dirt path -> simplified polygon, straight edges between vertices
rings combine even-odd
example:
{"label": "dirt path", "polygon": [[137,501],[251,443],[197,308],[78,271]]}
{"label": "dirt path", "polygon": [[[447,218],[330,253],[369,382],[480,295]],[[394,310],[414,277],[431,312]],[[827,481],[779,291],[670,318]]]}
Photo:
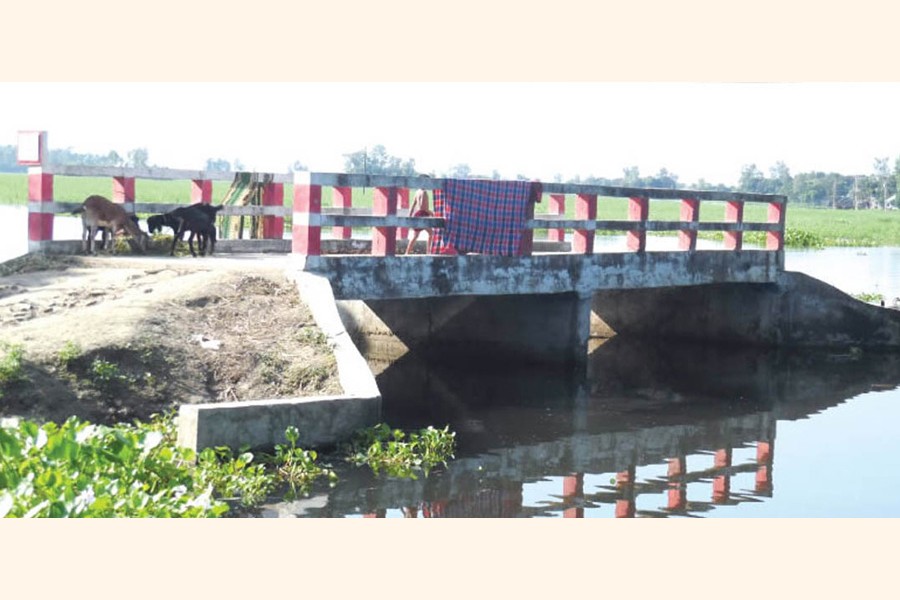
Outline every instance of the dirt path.
{"label": "dirt path", "polygon": [[145,418],[183,403],[245,400],[341,393],[333,356],[293,285],[283,274],[284,262],[278,258],[226,257],[189,258],[108,256],[98,257],[53,257],[29,256],[0,264],[0,340],[7,349],[0,351],[0,358],[19,348],[22,353],[22,379],[0,386],[0,417],[13,416],[60,421],[73,414],[98,423]]}

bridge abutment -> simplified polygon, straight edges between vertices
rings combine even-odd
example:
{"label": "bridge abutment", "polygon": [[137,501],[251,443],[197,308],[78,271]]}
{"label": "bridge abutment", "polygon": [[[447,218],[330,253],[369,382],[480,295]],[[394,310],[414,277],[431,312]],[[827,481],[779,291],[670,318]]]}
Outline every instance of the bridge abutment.
{"label": "bridge abutment", "polygon": [[409,349],[436,359],[448,358],[481,359],[487,361],[584,364],[591,327],[591,297],[574,293],[535,295],[458,296],[385,300],[338,300],[338,309],[345,326],[363,354],[374,360],[393,360]]}

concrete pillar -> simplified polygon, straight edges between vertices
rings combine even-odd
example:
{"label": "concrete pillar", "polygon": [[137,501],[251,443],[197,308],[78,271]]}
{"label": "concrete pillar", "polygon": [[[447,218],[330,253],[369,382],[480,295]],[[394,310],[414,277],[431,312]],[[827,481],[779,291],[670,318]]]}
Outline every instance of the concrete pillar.
{"label": "concrete pillar", "polygon": [[[567,501],[583,501],[583,485],[584,473],[575,473],[563,478],[563,498]],[[563,518],[584,518],[584,509],[582,505],[575,507],[564,509]]]}
{"label": "concrete pillar", "polygon": [[668,502],[667,507],[669,510],[680,511],[686,509],[686,485],[683,478],[686,473],[686,456],[679,456],[668,461]]}
{"label": "concrete pillar", "polygon": [[42,167],[34,167],[28,169],[28,202],[29,206],[28,221],[28,252],[42,252],[53,238],[53,224],[54,214],[41,212],[42,205],[53,201],[53,192],[54,176],[50,173],[44,173]]}
{"label": "concrete pillar", "polygon": [[[521,235],[518,255],[523,256],[531,256],[533,249],[534,230],[530,228],[526,228],[522,230]],[[526,210],[525,219],[533,219],[535,211],[535,202],[528,202],[526,205]]]}
{"label": "concrete pillar", "polygon": [[128,204],[132,205],[132,210],[135,199],[135,177],[113,177],[113,186],[112,199],[114,202]]}
{"label": "concrete pillar", "polygon": [[212,181],[208,179],[193,179],[191,185],[191,202],[209,204],[212,202]]}
{"label": "concrete pillar", "polygon": [[[726,203],[724,221],[731,223],[743,223],[744,203],[741,201],[730,201]],[[739,231],[726,231],[724,234],[724,245],[727,250],[742,250],[743,232]]]}
{"label": "concrete pillar", "polygon": [[[565,215],[566,194],[549,194],[549,201],[548,214],[553,215]],[[555,228],[553,229],[549,229],[547,235],[549,241],[556,242],[563,242],[565,238],[565,230],[561,228]]]}
{"label": "concrete pillar", "polygon": [[[374,227],[372,235],[372,248],[371,252],[373,256],[393,256],[396,252],[396,227]],[[397,209],[397,201],[396,188],[390,187],[376,187],[374,190],[372,214],[378,216],[387,216],[396,215]]]}
{"label": "concrete pillar", "polygon": [[774,443],[773,441],[759,441],[757,444],[757,469],[755,479],[755,492],[762,495],[771,495],[773,489],[772,474]]}
{"label": "concrete pillar", "polygon": [[[713,503],[720,504],[728,501],[730,494],[730,475],[727,473],[715,477],[713,483],[713,494],[712,499]],[[724,448],[716,451],[714,462],[715,469],[726,469],[731,466],[732,458],[732,452],[731,448]]]}
{"label": "concrete pillar", "polygon": [[[332,204],[334,208],[339,208],[348,210],[352,208],[352,188],[344,186],[336,186],[332,188],[333,197]],[[344,226],[334,226],[332,229],[332,237],[335,239],[341,239],[345,240],[351,238],[351,228]]]}
{"label": "concrete pillar", "polygon": [[[576,194],[575,211],[575,218],[581,220],[586,220],[591,221],[596,220],[597,212],[597,195],[593,194]],[[573,233],[572,252],[578,254],[592,254],[594,247],[595,229],[576,229]]]}
{"label": "concrete pillar", "polygon": [[[398,212],[401,214],[406,215],[408,212],[410,202],[409,198],[410,194],[409,188],[397,188],[397,200]],[[406,240],[409,230],[407,227],[399,227],[397,230],[397,240]]]}
{"label": "concrete pillar", "polygon": [[[681,206],[680,219],[684,222],[690,222],[695,223],[699,222],[699,200],[693,199],[682,199]],[[697,237],[697,230],[681,230],[679,233],[679,250],[692,251],[696,249]]]}
{"label": "concrete pillar", "polygon": [[[263,206],[267,206],[284,207],[284,187],[282,183],[270,182],[263,187],[261,200]],[[263,223],[263,239],[282,239],[284,236],[284,218],[280,216],[270,215],[265,215],[262,217]]]}
{"label": "concrete pillar", "polygon": [[[629,198],[628,209],[628,220],[634,221],[638,221],[645,224],[648,219],[649,213],[649,198],[645,197],[634,197]],[[646,251],[646,230],[642,228],[641,229],[631,230],[627,232],[627,245],[628,249],[636,252],[642,252]]]}
{"label": "concrete pillar", "polygon": [[634,487],[635,479],[635,466],[633,464],[625,471],[617,473],[616,478],[616,486],[620,491],[620,498],[616,501],[615,514],[615,518],[634,518],[636,513]]}
{"label": "concrete pillar", "polygon": [[295,173],[293,209],[292,238],[292,253],[311,256],[321,255],[321,228],[320,224],[321,206],[321,185],[310,185],[308,173]]}
{"label": "concrete pillar", "polygon": [[767,250],[775,250],[780,251],[784,249],[784,239],[785,205],[778,203],[769,203],[767,214],[769,223],[774,223],[780,226],[778,231],[771,231],[767,232],[766,245]]}

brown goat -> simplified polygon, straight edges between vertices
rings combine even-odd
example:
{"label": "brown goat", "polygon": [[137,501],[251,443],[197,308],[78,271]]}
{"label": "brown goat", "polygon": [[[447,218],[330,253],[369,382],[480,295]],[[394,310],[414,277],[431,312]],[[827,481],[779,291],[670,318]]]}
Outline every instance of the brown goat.
{"label": "brown goat", "polygon": [[123,205],[115,203],[102,196],[92,195],[86,198],[81,208],[76,210],[72,214],[81,214],[83,226],[83,250],[89,254],[92,250],[91,246],[98,228],[104,227],[111,233],[113,238],[117,232],[123,231],[132,237],[142,252],[146,251],[149,236],[138,227],[129,214],[125,212]]}

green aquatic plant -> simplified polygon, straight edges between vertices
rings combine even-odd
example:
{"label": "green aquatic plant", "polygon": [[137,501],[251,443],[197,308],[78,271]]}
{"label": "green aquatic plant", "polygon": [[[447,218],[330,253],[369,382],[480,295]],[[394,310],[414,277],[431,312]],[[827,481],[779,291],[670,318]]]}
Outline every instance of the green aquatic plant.
{"label": "green aquatic plant", "polygon": [[385,423],[380,424],[356,433],[345,451],[348,462],[358,466],[367,464],[376,475],[383,472],[389,476],[416,479],[418,471],[422,471],[427,477],[433,468],[439,465],[445,465],[453,456],[455,449],[455,434],[446,427],[440,430],[430,426],[415,432],[408,433],[398,429],[393,429]]}

